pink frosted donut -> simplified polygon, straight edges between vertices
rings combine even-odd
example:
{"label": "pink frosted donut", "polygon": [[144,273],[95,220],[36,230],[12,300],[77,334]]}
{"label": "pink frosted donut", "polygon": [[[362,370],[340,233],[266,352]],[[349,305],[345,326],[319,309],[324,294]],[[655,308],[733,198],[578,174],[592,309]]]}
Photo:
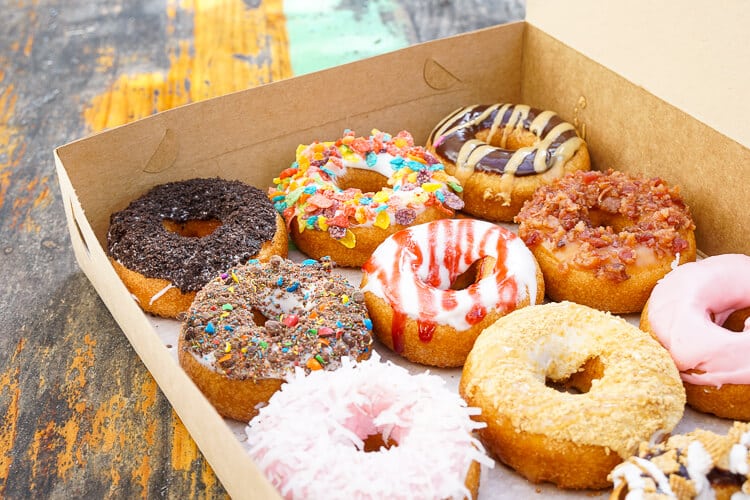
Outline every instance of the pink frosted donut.
{"label": "pink frosted donut", "polygon": [[411,361],[433,366],[448,367],[462,366],[480,332],[500,317],[516,309],[542,302],[544,295],[544,283],[541,272],[531,252],[517,236],[508,230],[488,222],[470,219],[444,219],[411,227],[394,234],[380,245],[363,267],[362,287],[375,334],[384,345]]}
{"label": "pink frosted donut", "polygon": [[442,378],[425,373],[411,375],[404,369],[388,362],[382,363],[375,352],[369,360],[358,363],[344,361],[340,368],[331,372],[318,371],[306,375],[301,369],[276,393],[247,427],[249,453],[273,485],[287,499],[329,498],[333,492],[340,498],[476,498],[481,463],[491,467],[495,464],[485,455],[483,446],[471,435],[474,430],[483,426],[470,418],[479,413],[477,409],[468,407],[458,394],[445,388]]}
{"label": "pink frosted donut", "polygon": [[733,332],[722,326],[730,315],[736,311],[750,307],[750,256],[739,254],[724,254],[710,257],[697,262],[680,265],[665,276],[655,287],[641,317],[641,328],[655,336],[670,353],[679,370],[686,389],[688,403],[695,408],[727,418],[750,420],[750,319],[745,320],[743,332]]}

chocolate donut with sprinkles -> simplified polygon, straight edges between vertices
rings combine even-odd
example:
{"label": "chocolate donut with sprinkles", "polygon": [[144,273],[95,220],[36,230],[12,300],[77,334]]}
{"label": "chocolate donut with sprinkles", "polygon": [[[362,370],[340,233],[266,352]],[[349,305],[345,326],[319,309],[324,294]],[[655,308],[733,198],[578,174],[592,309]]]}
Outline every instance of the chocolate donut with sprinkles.
{"label": "chocolate donut with sprinkles", "polygon": [[372,324],[365,307],[363,295],[343,277],[332,272],[333,264],[329,259],[315,260],[309,259],[298,264],[274,255],[267,264],[252,259],[246,265],[233,268],[210,281],[197,295],[182,324],[178,342],[178,358],[182,367],[222,416],[248,422],[257,412],[257,406],[267,401],[298,368],[308,371],[333,370],[340,366],[342,357],[358,360],[370,358],[372,342]]}
{"label": "chocolate donut with sprinkles", "polygon": [[215,276],[232,266],[241,264],[252,258],[267,260],[273,255],[287,256],[288,242],[285,225],[262,190],[241,182],[216,178],[197,178],[158,185],[120,211],[111,215],[107,239],[110,261],[118,275],[143,310],[162,317],[175,317],[187,310],[199,289]]}
{"label": "chocolate donut with sprinkles", "polygon": [[431,132],[427,147],[445,166],[447,172],[458,179],[464,190],[465,212],[487,220],[510,222],[538,187],[548,184],[569,172],[590,169],[590,160],[586,144],[573,125],[564,121],[554,111],[535,109],[526,104],[474,105],[460,108],[442,120]]}
{"label": "chocolate donut with sprinkles", "polygon": [[301,251],[313,258],[329,256],[341,267],[359,267],[366,261],[378,245],[390,235],[409,226],[452,216],[465,205],[458,194],[462,189],[456,179],[446,173],[442,164],[422,147],[415,146],[411,134],[403,130],[394,136],[375,129],[369,137],[358,137],[348,129],[341,138],[330,142],[316,142],[298,147],[295,162],[275,179],[269,195],[286,222],[292,239]]}

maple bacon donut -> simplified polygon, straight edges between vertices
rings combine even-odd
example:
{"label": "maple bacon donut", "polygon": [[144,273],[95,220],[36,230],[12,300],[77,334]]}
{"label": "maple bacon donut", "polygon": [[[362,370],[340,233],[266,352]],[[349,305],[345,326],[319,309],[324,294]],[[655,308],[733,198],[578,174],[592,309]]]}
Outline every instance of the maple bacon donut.
{"label": "maple bacon donut", "polygon": [[565,122],[553,111],[544,111],[519,104],[470,105],[459,109],[442,120],[431,132],[427,146],[446,167],[446,171],[457,178],[464,189],[465,212],[492,221],[512,221],[524,203],[539,186],[547,184],[569,172],[590,169],[590,162],[586,144],[578,135],[573,125]]}
{"label": "maple bacon donut", "polygon": [[670,432],[682,418],[685,402],[685,394],[677,370],[667,352],[649,335],[619,317],[574,303],[562,302],[521,308],[499,319],[480,334],[464,365],[458,390],[468,404],[483,410],[476,418],[488,425],[478,431],[480,439],[492,454],[533,482],[549,481],[562,488],[581,489],[599,489],[611,485],[607,477],[614,466],[634,453],[640,443],[659,431]]}
{"label": "maple bacon donut", "polygon": [[257,412],[256,406],[267,401],[283,382],[299,368],[305,371],[334,370],[340,366],[343,357],[359,360],[370,358],[372,345],[371,324],[361,293],[342,277],[333,273],[331,261],[306,260],[299,264],[274,255],[267,264],[252,259],[247,265],[232,268],[218,276],[199,291],[182,324],[178,344],[179,363],[206,397],[222,416],[246,422]]}
{"label": "maple bacon donut", "polygon": [[637,177],[611,170],[607,172],[592,171],[571,173],[548,186],[542,186],[524,206],[515,219],[519,225],[518,234],[535,255],[543,272],[548,296],[555,301],[568,300],[615,313],[641,312],[656,282],[671,270],[672,266],[696,260],[696,248],[693,221],[689,210],[676,187],[669,187],[662,179]]}
{"label": "maple bacon donut", "polygon": [[453,216],[455,210],[463,209],[463,202],[457,194],[462,189],[454,177],[447,175],[442,164],[423,148],[415,146],[411,135],[404,130],[395,136],[376,130],[368,137],[356,137],[354,131],[346,130],[342,138],[332,142],[316,142],[298,147],[295,162],[275,179],[269,195],[288,225],[292,239],[302,252],[314,258],[329,256],[341,267],[359,267],[367,260],[377,246],[388,236],[410,225]]}
{"label": "maple bacon donut", "polygon": [[375,353],[371,359],[355,364],[343,359],[343,366],[334,372],[296,373],[250,422],[246,430],[249,454],[283,497],[288,499],[329,498],[364,498],[381,499],[403,498],[446,499],[477,498],[481,464],[492,468],[494,464],[472,433],[481,424],[471,419],[478,411],[468,407],[455,392],[448,390],[440,377],[426,373],[412,375],[405,369],[388,362],[382,363]]}
{"label": "maple bacon donut", "polygon": [[238,181],[197,178],[158,185],[120,211],[111,215],[107,239],[109,260],[125,285],[143,310],[162,317],[174,317],[188,309],[197,291],[216,275],[234,265],[242,264],[252,258],[267,260],[273,255],[287,256],[288,245],[287,234],[283,221],[275,212],[273,206],[261,190]]}
{"label": "maple bacon donut", "polygon": [[[443,219],[402,230],[385,240],[364,265],[361,287],[373,322],[375,334],[385,346],[411,361],[433,366],[450,367],[461,366],[479,333],[498,318],[518,308],[542,302],[544,295],[544,283],[539,269],[532,255],[520,239],[511,232],[492,223],[470,219]],[[463,284],[456,284],[467,277]]]}
{"label": "maple bacon donut", "polygon": [[687,403],[700,411],[712,413],[720,417],[750,421],[750,327],[750,319],[746,319],[732,331],[726,327],[726,320],[736,312],[750,307],[750,256],[739,254],[727,254],[708,257],[700,261],[679,266],[666,275],[655,287],[641,316],[641,328],[655,336],[670,353],[678,368],[687,392]]}

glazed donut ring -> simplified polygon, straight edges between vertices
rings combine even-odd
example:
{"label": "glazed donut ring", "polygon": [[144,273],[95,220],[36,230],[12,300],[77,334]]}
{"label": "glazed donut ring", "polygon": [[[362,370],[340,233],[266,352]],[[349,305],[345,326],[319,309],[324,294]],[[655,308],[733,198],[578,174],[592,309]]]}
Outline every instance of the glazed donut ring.
{"label": "glazed donut ring", "polygon": [[[539,268],[530,252],[513,233],[492,223],[470,219],[443,219],[405,229],[388,238],[364,265],[361,285],[377,337],[386,346],[411,361],[433,366],[450,367],[461,366],[480,332],[500,317],[518,308],[542,302],[544,295],[544,283]],[[478,268],[474,282],[462,289],[455,289],[455,281],[470,269],[475,262]]]}
{"label": "glazed donut ring", "polygon": [[561,177],[566,173],[591,168],[586,144],[577,134],[573,125],[565,122],[552,111],[543,111],[518,104],[494,104],[490,105],[477,105],[461,108],[449,115],[434,128],[430,135],[427,147],[446,165],[446,171],[457,178],[464,189],[465,212],[487,220],[510,222],[537,188]]}
{"label": "glazed donut ring", "polygon": [[[609,486],[607,475],[615,465],[632,454],[640,442],[658,431],[670,432],[683,416],[685,394],[677,371],[667,352],[651,337],[621,318],[574,303],[562,302],[523,308],[508,314],[486,329],[477,339],[463,369],[459,390],[469,405],[478,407],[483,411],[477,418],[488,425],[478,431],[481,442],[502,461],[533,482],[550,481],[562,488],[603,488]],[[576,388],[580,394],[559,391],[547,385],[552,383]]]}
{"label": "glazed donut ring", "polygon": [[292,239],[301,251],[313,258],[330,257],[341,267],[360,267],[386,237],[408,226],[452,216],[456,210],[463,208],[463,201],[456,193],[462,190],[456,179],[446,174],[442,165],[423,148],[414,146],[412,135],[404,131],[394,136],[375,130],[369,138],[355,137],[354,132],[347,130],[343,137],[334,142],[318,142],[298,147],[295,162],[275,179],[269,195],[288,225]]}
{"label": "glazed donut ring", "polygon": [[179,363],[222,416],[246,422],[257,412],[256,406],[266,401],[297,368],[308,371],[337,369],[343,356],[357,360],[369,358],[372,344],[371,325],[361,294],[341,276],[332,273],[332,262],[308,260],[298,264],[274,255],[266,264],[254,260],[223,273],[199,291],[182,324],[178,342]]}
{"label": "glazed donut ring", "polygon": [[648,303],[641,316],[641,328],[650,333],[669,351],[679,370],[686,390],[688,404],[701,411],[715,414],[720,417],[750,421],[750,320],[743,318],[742,328],[734,328],[740,332],[732,331],[723,326],[731,315],[750,306],[750,256],[739,254],[727,254],[709,257],[700,261],[679,266],[669,273],[655,286]]}
{"label": "glazed donut ring", "polygon": [[696,260],[696,248],[693,222],[688,208],[680,196],[677,188],[669,188],[663,180],[641,178],[610,170],[606,172],[576,172],[538,190],[514,219],[519,223],[518,234],[535,255],[543,272],[548,296],[555,301],[568,300],[614,313],[640,312],[656,282],[676,264]]}
{"label": "glazed donut ring", "polygon": [[123,282],[143,310],[162,317],[174,317],[187,310],[199,289],[220,272],[251,259],[268,260],[271,255],[287,255],[288,246],[287,233],[283,221],[275,212],[272,205],[261,190],[240,182],[214,178],[210,179],[192,179],[158,185],[120,211],[111,215],[107,239],[110,261]]}
{"label": "glazed donut ring", "polygon": [[494,466],[471,431],[481,426],[470,417],[477,414],[454,392],[447,389],[440,377],[426,373],[411,375],[402,367],[382,362],[375,353],[371,359],[357,364],[344,361],[343,366],[334,372],[315,372],[306,376],[300,371],[277,392],[247,427],[249,454],[284,498],[330,498],[333,491],[336,498],[476,498],[479,484],[480,464]]}

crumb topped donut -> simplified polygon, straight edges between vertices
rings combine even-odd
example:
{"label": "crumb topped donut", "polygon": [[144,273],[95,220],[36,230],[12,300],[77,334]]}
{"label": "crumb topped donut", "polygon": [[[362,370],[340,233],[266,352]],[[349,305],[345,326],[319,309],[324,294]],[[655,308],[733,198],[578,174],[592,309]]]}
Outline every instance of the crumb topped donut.
{"label": "crumb topped donut", "polygon": [[568,300],[615,313],[640,312],[656,282],[671,270],[672,265],[694,261],[696,256],[694,225],[689,209],[676,188],[657,178],[644,178],[610,170],[606,172],[590,171],[570,174],[548,186],[541,187],[524,206],[515,219],[519,226],[518,233],[536,257],[544,275],[548,296],[555,301]]}
{"label": "crumb topped donut", "polygon": [[481,408],[482,412],[477,418],[488,425],[478,431],[484,445],[502,461],[533,482],[549,481],[562,488],[604,488],[610,485],[607,476],[614,466],[631,455],[640,443],[658,431],[670,432],[682,418],[685,402],[685,394],[677,370],[667,352],[649,335],[616,316],[570,302],[525,307],[504,316],[480,334],[464,366],[459,391],[469,405]]}
{"label": "crumb topped donut", "polygon": [[163,317],[175,317],[188,308],[198,290],[216,275],[232,266],[244,263],[252,258],[267,260],[272,255],[286,256],[288,246],[286,228],[270,202],[261,190],[238,181],[197,178],[158,185],[120,211],[111,215],[107,239],[109,257],[117,273],[144,311]]}
{"label": "crumb topped donut", "polygon": [[182,324],[178,344],[178,353],[180,364],[222,416],[247,421],[255,414],[257,404],[265,402],[298,367],[306,371],[333,370],[340,367],[342,356],[357,360],[369,358],[372,344],[371,325],[361,293],[342,277],[333,273],[331,261],[306,260],[299,264],[274,256],[266,264],[253,260],[244,266],[232,268],[207,284],[197,295]]}
{"label": "crumb topped donut", "polygon": [[[504,314],[521,307],[542,302],[544,295],[544,282],[533,256],[520,239],[507,229],[488,222],[470,219],[443,219],[405,229],[388,238],[364,265],[361,285],[377,337],[390,349],[412,361],[433,366],[450,367],[461,366],[480,332]],[[457,280],[475,267],[474,275],[469,277],[467,287],[454,289]]]}
{"label": "crumb topped donut", "polygon": [[687,403],[700,411],[711,413],[724,418],[750,421],[750,319],[745,318],[734,332],[727,328],[727,319],[750,306],[750,256],[739,254],[723,254],[709,257],[703,260],[678,266],[664,277],[655,287],[641,316],[641,328],[655,336],[671,354],[679,370],[687,392]]}
{"label": "crumb topped donut", "polygon": [[549,183],[567,173],[591,168],[586,142],[579,137],[573,125],[564,121],[553,111],[544,111],[519,104],[469,105],[456,110],[437,125],[430,135],[427,146],[446,166],[446,171],[457,178],[464,189],[465,212],[488,220],[510,222],[538,187]]}
{"label": "crumb topped donut", "polygon": [[367,260],[378,244],[391,234],[410,225],[453,216],[455,210],[463,209],[463,202],[457,194],[462,190],[456,179],[446,174],[443,165],[422,147],[415,146],[411,135],[404,130],[395,136],[376,130],[368,137],[358,137],[348,129],[340,139],[330,142],[316,142],[298,147],[295,162],[275,179],[269,195],[288,225],[293,242],[306,254],[314,258],[329,256],[341,267],[359,267]]}
{"label": "crumb topped donut", "polygon": [[471,419],[478,411],[470,407],[454,392],[448,390],[440,377],[426,373],[411,375],[404,369],[373,356],[370,360],[355,364],[347,361],[336,371],[305,374],[299,370],[271,399],[250,422],[247,428],[249,454],[285,499],[329,498],[402,498],[447,499],[476,498],[479,484],[480,465],[494,466],[472,433],[480,424]]}
{"label": "crumb topped donut", "polygon": [[674,435],[659,443],[641,443],[638,452],[613,470],[610,476],[615,486],[610,499],[623,500],[627,498],[646,498],[654,500],[678,499],[683,500],[697,499],[740,500],[750,497],[750,423],[735,422],[724,436],[707,430],[697,429],[686,434]]}

